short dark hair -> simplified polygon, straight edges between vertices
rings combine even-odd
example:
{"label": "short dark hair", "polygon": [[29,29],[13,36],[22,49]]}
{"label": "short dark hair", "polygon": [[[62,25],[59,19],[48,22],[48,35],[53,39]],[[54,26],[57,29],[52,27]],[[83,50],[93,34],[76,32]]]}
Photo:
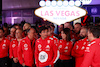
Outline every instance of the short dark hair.
{"label": "short dark hair", "polygon": [[49,26],[46,27],[51,30],[51,27]]}
{"label": "short dark hair", "polygon": [[43,26],[39,28],[39,33],[40,33],[44,30],[48,30],[48,28],[44,26]]}
{"label": "short dark hair", "polygon": [[66,40],[69,41],[71,40],[70,35],[70,29],[69,28],[65,28],[62,30],[66,35],[66,37],[67,35]]}
{"label": "short dark hair", "polygon": [[1,30],[4,32],[4,30],[5,29],[1,28],[0,29]]}
{"label": "short dark hair", "polygon": [[95,38],[99,38],[100,34],[100,29],[97,25],[97,27],[95,26],[93,26],[89,28],[88,31],[92,33]]}
{"label": "short dark hair", "polygon": [[81,23],[77,22],[76,24],[75,22],[75,25],[78,24],[81,26],[82,26]]}

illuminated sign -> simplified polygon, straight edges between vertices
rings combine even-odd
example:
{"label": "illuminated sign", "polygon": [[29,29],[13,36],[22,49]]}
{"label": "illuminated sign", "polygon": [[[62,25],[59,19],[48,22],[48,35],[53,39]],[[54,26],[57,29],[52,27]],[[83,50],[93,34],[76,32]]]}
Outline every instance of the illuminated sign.
{"label": "illuminated sign", "polygon": [[81,17],[86,15],[87,13],[87,11],[86,10],[79,7],[73,6],[73,7],[68,5],[67,7],[63,6],[58,7],[60,6],[54,6],[56,7],[51,6],[47,7],[48,6],[42,7],[41,7],[35,10],[35,15],[37,15],[37,16],[45,19],[58,25],[63,24],[67,22],[70,22]]}

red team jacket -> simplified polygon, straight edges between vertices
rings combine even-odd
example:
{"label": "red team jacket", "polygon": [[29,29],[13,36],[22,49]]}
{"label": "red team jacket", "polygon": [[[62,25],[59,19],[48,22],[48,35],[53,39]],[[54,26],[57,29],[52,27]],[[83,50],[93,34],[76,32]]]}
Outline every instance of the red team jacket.
{"label": "red team jacket", "polygon": [[10,41],[4,37],[0,42],[0,58],[3,58],[8,56],[8,51],[9,53],[8,48],[9,50]]}
{"label": "red team jacket", "polygon": [[60,52],[60,60],[70,60],[71,58],[71,51],[73,44],[73,42],[69,41],[68,43],[67,41],[62,39],[63,40],[60,40],[58,44],[58,48]]}
{"label": "red team jacket", "polygon": [[11,41],[10,46],[9,53],[10,55],[9,56],[10,58],[14,57],[14,58],[18,57],[17,53],[18,49],[18,43],[17,39],[13,39],[15,40]]}
{"label": "red team jacket", "polygon": [[35,56],[36,66],[38,67],[42,67],[50,65],[52,65],[56,62],[59,57],[59,52],[56,45],[55,43],[54,45],[53,38],[47,37],[46,39],[42,40],[42,38],[37,39],[35,46]]}
{"label": "red team jacket", "polygon": [[54,44],[56,44],[57,47],[58,44],[58,38],[57,38],[53,35],[49,38],[53,38]]}
{"label": "red team jacket", "polygon": [[11,41],[16,38],[14,37],[10,37],[12,36],[8,35],[7,38],[8,39]]}
{"label": "red team jacket", "polygon": [[79,36],[72,31],[70,31],[71,39],[73,42],[77,41],[81,38]]}
{"label": "red team jacket", "polygon": [[84,56],[84,59],[80,67],[90,67],[88,66],[93,67],[100,67],[100,39],[93,39],[95,40],[91,41],[91,43],[87,45]]}
{"label": "red team jacket", "polygon": [[83,38],[85,39],[82,39],[76,42],[72,50],[71,56],[72,55],[74,58],[75,56],[75,67],[80,67],[80,66],[83,61],[84,55],[84,51],[89,42],[87,38]]}
{"label": "red team jacket", "polygon": [[29,38],[27,37],[26,37],[20,41],[18,47],[18,56],[19,62],[20,64],[25,63],[26,66],[32,66],[34,63],[34,55],[33,57],[34,51],[34,47],[35,39],[33,39],[32,44],[31,46],[31,42]]}

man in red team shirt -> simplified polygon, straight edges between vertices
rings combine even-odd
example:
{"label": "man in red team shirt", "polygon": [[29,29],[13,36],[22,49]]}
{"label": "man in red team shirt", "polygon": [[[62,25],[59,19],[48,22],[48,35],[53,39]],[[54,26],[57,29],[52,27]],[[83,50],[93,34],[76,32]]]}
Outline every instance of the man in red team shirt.
{"label": "man in red team shirt", "polygon": [[10,41],[3,36],[4,32],[4,31],[1,27],[0,30],[0,67],[8,67],[8,61],[7,63],[8,55],[8,51],[10,43]]}
{"label": "man in red team shirt", "polygon": [[55,37],[52,33],[51,27],[50,26],[46,27],[48,28],[48,35],[51,39],[52,37],[54,42],[56,44],[58,44],[58,38]]}
{"label": "man in red team shirt", "polygon": [[48,28],[47,28],[43,26],[41,28],[40,26],[39,32],[41,36],[36,42],[35,47],[35,56],[36,66],[39,67],[49,67],[55,63],[59,57],[59,52],[57,48],[56,44],[54,44],[53,38],[49,38],[48,35]]}
{"label": "man in red team shirt", "polygon": [[86,27],[82,27],[80,31],[80,38],[82,38],[82,39],[76,42],[72,50],[72,56],[75,57],[75,67],[80,67],[80,66],[83,61],[84,55],[84,51],[89,42],[87,38],[87,31],[88,31]]}
{"label": "man in red team shirt", "polygon": [[22,30],[21,29],[17,29],[15,34],[16,38],[17,39],[12,40],[11,44],[10,42],[10,47],[9,52],[10,56],[9,56],[12,60],[13,58],[12,67],[19,67],[20,65],[18,61],[18,57],[17,53],[18,49],[18,44],[19,42],[22,38]]}
{"label": "man in red team shirt", "polygon": [[29,23],[25,23],[23,27],[23,31],[22,36],[25,37],[27,36],[27,30],[31,28],[31,24]]}
{"label": "man in red team shirt", "polygon": [[76,38],[75,38],[77,42],[80,38],[79,35],[81,28],[81,23],[75,23],[74,28],[74,30]]}
{"label": "man in red team shirt", "polygon": [[18,55],[19,63],[23,66],[28,67],[32,67],[34,64],[34,47],[35,41],[34,37],[36,32],[35,29],[31,28],[28,30],[27,31],[27,36],[23,39],[21,40],[18,46]]}
{"label": "man in red team shirt", "polygon": [[14,38],[15,40],[15,34],[16,28],[14,27],[12,27],[10,31],[10,35],[7,36],[7,40],[8,38],[11,42]]}
{"label": "man in red team shirt", "polygon": [[84,59],[80,67],[100,67],[100,38],[99,40],[100,33],[100,29],[97,27],[92,26],[92,28],[91,26],[88,30],[88,38],[90,42],[91,43],[87,45],[84,56]]}

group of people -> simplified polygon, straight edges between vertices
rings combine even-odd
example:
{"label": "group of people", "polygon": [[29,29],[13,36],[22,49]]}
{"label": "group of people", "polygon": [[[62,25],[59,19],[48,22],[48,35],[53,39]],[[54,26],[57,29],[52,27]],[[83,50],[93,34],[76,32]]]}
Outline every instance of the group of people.
{"label": "group of people", "polygon": [[7,33],[8,27],[6,27],[0,28],[0,67],[100,67],[100,51],[99,53],[100,47],[100,37],[99,39],[100,33],[100,28],[97,26],[91,26],[85,27],[87,26],[81,26],[81,24],[80,23],[76,23],[73,27],[68,21],[67,23],[60,25],[58,30],[59,32],[59,34],[55,34],[54,31],[55,26],[52,24],[45,25],[45,24],[42,25],[37,28],[31,27],[31,24],[27,23],[26,22],[23,26],[23,29],[21,29],[21,27],[17,25],[14,25],[10,30],[10,34],[8,35]]}

